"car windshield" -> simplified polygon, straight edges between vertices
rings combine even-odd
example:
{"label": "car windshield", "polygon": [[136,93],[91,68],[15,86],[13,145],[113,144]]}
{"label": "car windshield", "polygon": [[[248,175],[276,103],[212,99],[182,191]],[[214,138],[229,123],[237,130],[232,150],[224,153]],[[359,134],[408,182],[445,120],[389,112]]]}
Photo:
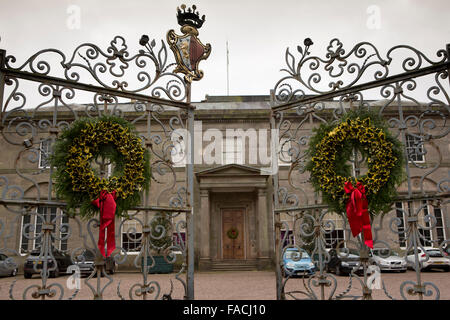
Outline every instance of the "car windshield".
{"label": "car windshield", "polygon": [[442,256],[441,252],[439,251],[441,250],[426,250],[429,256]]}
{"label": "car windshield", "polygon": [[95,259],[95,255],[90,251],[86,250],[87,251],[84,251],[83,255],[86,261],[87,260],[93,260]]}
{"label": "car windshield", "polygon": [[391,251],[384,249],[386,250],[373,250],[373,253],[377,256],[381,256],[385,257],[390,256],[399,256],[397,252],[393,251]]}
{"label": "car windshield", "polygon": [[359,251],[355,249],[348,249],[343,248],[339,249],[340,256],[341,255],[346,255],[350,254],[359,256]]}
{"label": "car windshield", "polygon": [[[285,259],[298,259],[300,257],[300,253],[299,251],[291,250],[290,251],[286,251],[285,255]],[[302,251],[302,255],[301,259],[308,259],[309,257],[309,256],[306,251]]]}

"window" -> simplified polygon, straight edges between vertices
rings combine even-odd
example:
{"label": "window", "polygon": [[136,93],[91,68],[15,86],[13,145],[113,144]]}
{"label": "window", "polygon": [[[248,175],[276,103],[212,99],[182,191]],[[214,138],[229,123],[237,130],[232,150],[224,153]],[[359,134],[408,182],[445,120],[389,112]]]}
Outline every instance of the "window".
{"label": "window", "polygon": [[281,166],[290,166],[292,161],[292,158],[290,154],[289,156],[289,151],[291,148],[291,140],[287,137],[282,137],[279,142],[280,143],[279,147],[278,160],[278,165]]}
{"label": "window", "polygon": [[[173,238],[173,245],[179,247],[180,249],[184,247],[185,247],[186,241],[186,236],[185,232],[180,232],[180,234],[179,234],[175,232],[173,234],[172,240]],[[181,235],[181,239],[180,237]]]}
{"label": "window", "polygon": [[141,225],[138,221],[134,220],[128,220],[123,223],[121,237],[122,247],[126,252],[131,253],[136,253],[140,251],[141,240],[142,232]]}
{"label": "window", "polygon": [[[37,213],[46,218],[47,215],[50,211],[50,221],[52,221],[56,218],[57,208],[55,207],[39,207]],[[34,234],[37,235],[42,232],[42,228],[43,220],[37,215],[35,215],[35,230]],[[33,249],[38,249],[40,248],[43,237],[41,237],[33,240]],[[54,241],[53,237],[52,239],[52,243]]]}
{"label": "window", "polygon": [[[292,230],[287,230],[288,234],[283,244],[282,243],[282,248],[283,248],[289,245],[295,245],[295,238]],[[281,239],[282,241],[285,236],[286,232],[286,230],[281,230]]]}
{"label": "window", "polygon": [[243,148],[243,141],[242,137],[236,137],[232,136],[234,137],[227,137],[222,141],[225,141],[225,148],[222,148],[222,163],[225,164],[234,164],[232,163],[240,164],[244,164],[244,156],[245,156]]}
{"label": "window", "polygon": [[[427,200],[423,200],[419,202],[407,202],[409,203],[396,202],[396,216],[400,219],[401,223],[398,227],[400,247],[405,248],[406,246],[406,235],[403,233],[405,229],[405,220],[409,212],[412,214],[417,214],[419,226],[425,227],[423,228],[419,227],[418,231],[420,235],[419,239],[421,246],[433,246],[437,245],[446,239],[445,232],[445,226],[441,209],[438,207],[431,206]],[[435,227],[430,230],[426,229],[431,227],[431,220],[429,221],[424,218],[428,215],[434,216],[436,223]],[[408,211],[402,209],[407,206]],[[417,213],[416,211],[420,209]],[[435,233],[432,231],[435,230]]]}
{"label": "window", "polygon": [[31,215],[27,214],[22,217],[22,222],[21,229],[22,227],[21,233],[21,237],[20,254],[24,254],[29,251],[29,239],[25,236],[28,235],[31,239],[32,234],[30,229],[31,225],[30,226],[31,219]]}
{"label": "window", "polygon": [[[325,216],[324,221],[329,221],[333,222],[334,226],[334,230],[329,233],[324,234],[326,249],[338,247],[336,246],[342,247],[346,244],[342,242],[345,240],[344,222],[341,216],[335,213],[329,213]],[[330,227],[325,230],[328,232],[333,229]]]}
{"label": "window", "polygon": [[63,226],[61,229],[61,233],[60,237],[63,238],[60,242],[60,250],[63,251],[67,251],[68,247],[68,239],[64,239],[68,234],[69,230],[68,227],[69,221],[69,217],[65,214],[61,216],[61,224],[65,224],[68,226]]}
{"label": "window", "polygon": [[396,209],[396,217],[400,220],[400,224],[397,227],[399,242],[401,248],[405,248],[406,246],[406,240],[404,232],[405,230],[405,224],[403,206],[402,202],[397,202],[395,203]]}
{"label": "window", "polygon": [[434,207],[434,215],[436,219],[436,225],[435,230],[436,228],[436,233],[438,244],[441,244],[445,239],[446,241],[445,230],[444,221],[442,216],[442,212],[440,208],[438,207]]}
{"label": "window", "polygon": [[[42,236],[38,238],[32,239],[38,236],[42,229],[42,218],[36,214],[22,216],[20,253],[24,254],[30,251],[30,250],[39,249],[41,242],[43,238]],[[56,218],[57,211],[57,207],[47,207],[39,207],[37,213],[44,217],[47,221],[46,215],[50,213],[50,221]],[[30,241],[32,241],[32,245],[30,247]],[[52,242],[55,240],[52,236]],[[25,236],[28,235],[28,238]]]}
{"label": "window", "polygon": [[406,135],[406,150],[409,162],[424,162],[425,160],[424,155],[423,142],[421,138],[421,137],[415,135],[407,134]]}
{"label": "window", "polygon": [[[419,228],[418,230],[421,236],[419,240],[422,246],[432,246],[432,237],[431,230],[423,229],[424,228]],[[425,216],[429,215],[429,211],[427,203],[427,201],[423,200],[422,203],[424,206],[422,210],[419,214],[420,220],[419,220],[421,225],[427,228],[431,227],[430,226],[430,222],[425,220]]]}
{"label": "window", "polygon": [[49,158],[51,150],[50,145],[51,147],[51,140],[44,140],[40,143],[39,154],[39,168],[49,168]]}

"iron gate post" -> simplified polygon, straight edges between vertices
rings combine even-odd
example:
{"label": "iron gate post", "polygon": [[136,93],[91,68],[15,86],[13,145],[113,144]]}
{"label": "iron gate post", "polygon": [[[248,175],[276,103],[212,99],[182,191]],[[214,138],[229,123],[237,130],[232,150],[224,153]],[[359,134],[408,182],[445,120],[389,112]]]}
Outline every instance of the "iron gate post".
{"label": "iron gate post", "polygon": [[[282,286],[281,263],[281,258],[282,244],[280,243],[281,233],[281,228],[280,213],[275,210],[278,206],[279,202],[278,197],[278,190],[279,186],[278,179],[278,134],[276,136],[275,140],[272,133],[271,135],[271,162],[272,172],[273,194],[273,198],[274,230],[275,258],[276,289],[277,299],[278,300],[284,299],[281,290]],[[270,123],[271,133],[275,130],[277,130],[276,127],[275,115],[272,109],[271,114]],[[270,94],[271,103],[273,106],[273,99],[274,91],[271,89]]]}
{"label": "iron gate post", "polygon": [[[450,62],[450,43],[446,45],[447,57],[447,62]],[[448,75],[449,85],[450,87],[450,65],[448,65],[447,71]]]}
{"label": "iron gate post", "polygon": [[[193,175],[194,157],[194,111],[190,109],[188,113],[187,125],[189,134],[188,135],[188,147],[187,145],[188,153],[188,162],[186,166],[187,174],[186,180],[187,182],[187,196],[188,206],[191,210],[187,214],[186,218],[187,226],[187,295],[186,299],[190,300],[194,299],[194,241],[195,234],[194,230],[195,226],[194,221],[194,179]],[[190,103],[190,93],[191,85],[187,81],[188,96],[187,94],[188,103]]]}
{"label": "iron gate post", "polygon": [[1,107],[0,114],[0,123],[2,122],[3,118],[3,100],[4,92],[5,80],[5,76],[4,72],[2,72],[3,67],[4,69],[5,63],[6,51],[4,50],[0,50],[0,109]]}

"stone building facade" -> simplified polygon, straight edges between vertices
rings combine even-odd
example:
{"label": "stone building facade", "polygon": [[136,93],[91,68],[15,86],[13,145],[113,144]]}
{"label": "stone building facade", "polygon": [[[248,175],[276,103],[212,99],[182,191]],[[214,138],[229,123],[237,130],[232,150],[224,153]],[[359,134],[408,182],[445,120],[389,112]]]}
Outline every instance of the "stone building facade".
{"label": "stone building facade", "polygon": [[[195,104],[194,197],[195,241],[195,263],[198,270],[249,269],[273,269],[275,253],[274,212],[274,192],[270,159],[272,148],[270,120],[271,116],[269,96],[247,96],[213,97],[207,96],[205,100]],[[406,137],[407,145],[415,161],[408,164],[413,193],[417,195],[417,200],[405,202],[398,201],[391,213],[373,220],[374,233],[395,249],[403,250],[407,239],[394,231],[406,228],[407,211],[412,210],[421,210],[421,223],[426,226],[433,222],[424,217],[431,215],[436,223],[432,230],[424,230],[423,237],[431,242],[424,245],[435,246],[450,237],[450,218],[446,202],[436,202],[436,185],[448,176],[450,164],[450,138],[446,135],[430,144],[424,143],[422,152],[414,146],[414,137]],[[17,156],[21,149],[1,138],[0,174],[8,178],[7,185],[26,185],[27,177],[41,173],[32,188],[24,189],[26,199],[46,199],[52,186],[48,184],[49,169],[45,162],[48,145],[41,145],[40,154],[32,153],[26,158]],[[24,256],[39,243],[39,239],[26,239],[22,235],[27,224],[30,233],[37,233],[42,226],[19,214],[12,214],[2,207],[0,215],[11,235],[4,238],[8,246]],[[318,201],[307,181],[309,175],[304,172],[290,172],[289,153],[281,151],[278,161],[279,185],[296,194],[301,205],[312,205]],[[116,225],[117,243],[128,252],[127,262],[119,266],[119,269],[133,266],[138,243],[132,239],[138,239],[142,232],[137,224],[118,221]],[[55,240],[58,247],[63,250],[72,250],[83,247],[86,239],[77,235],[81,225],[63,216],[58,223],[71,223],[71,236],[66,240]],[[349,240],[350,235],[339,215],[329,212],[326,218],[335,222],[335,231],[327,235],[328,247],[340,240]],[[186,178],[184,154],[186,150],[181,143],[173,159],[176,176],[173,191],[182,188]],[[175,196],[173,192],[164,192],[164,184],[171,184],[169,175],[162,175],[157,183],[153,180],[150,194],[158,195],[151,204],[166,203]],[[282,212],[281,219],[289,225],[289,237],[292,244],[299,240],[298,226],[292,216]],[[319,123],[316,118],[303,126],[298,136],[308,136]],[[337,102],[328,100],[321,117],[326,119]],[[284,115],[290,118],[294,125],[305,120],[293,112]],[[186,239],[185,230],[178,233],[173,229],[174,242]],[[159,119],[166,124],[176,111],[163,113]],[[437,129],[448,130],[448,125],[436,116]],[[131,105],[122,105],[125,117],[133,113]],[[138,131],[145,131],[145,120],[135,122]],[[407,194],[406,182],[399,187],[399,196]],[[184,218],[184,214],[172,218],[173,225]],[[405,106],[405,114],[414,113],[414,107]],[[234,229],[238,231],[237,237],[233,239],[228,234]],[[236,134],[237,138],[226,139],[228,131]],[[219,145],[213,145],[221,134],[223,138]],[[44,110],[39,111],[43,118],[50,115]],[[72,114],[68,113],[64,116],[70,121]],[[3,192],[14,193],[4,187]],[[368,102],[375,107],[378,102]],[[258,143],[252,145],[255,136]]]}

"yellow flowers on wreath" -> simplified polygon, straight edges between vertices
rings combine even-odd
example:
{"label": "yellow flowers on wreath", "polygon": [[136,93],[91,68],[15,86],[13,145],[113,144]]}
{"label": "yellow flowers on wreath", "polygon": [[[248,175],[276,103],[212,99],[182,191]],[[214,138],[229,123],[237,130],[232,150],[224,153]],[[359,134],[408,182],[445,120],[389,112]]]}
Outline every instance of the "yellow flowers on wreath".
{"label": "yellow flowers on wreath", "polygon": [[[121,118],[108,116],[97,118],[81,119],[74,122],[68,129],[63,132],[56,142],[51,162],[56,169],[56,194],[67,201],[69,210],[80,206],[80,215],[85,216],[90,216],[98,212],[97,208],[90,203],[97,198],[103,189],[109,192],[116,191],[117,199],[117,213],[120,217],[122,212],[140,203],[140,191],[148,189],[150,177],[149,154],[143,145],[141,140],[130,123]],[[114,172],[110,178],[98,177],[91,167],[91,162],[97,157],[109,158],[114,166]]]}
{"label": "yellow flowers on wreath", "polygon": [[[396,185],[401,182],[403,157],[401,143],[391,135],[387,129],[383,119],[377,115],[369,112],[357,111],[350,111],[338,124],[325,124],[315,130],[316,134],[310,140],[309,153],[310,159],[306,167],[310,172],[312,183],[316,190],[322,192],[323,201],[329,205],[335,212],[343,212],[348,195],[345,193],[344,186],[345,182],[350,181],[355,184],[359,181],[365,186],[370,209],[374,214],[383,211],[388,211],[396,193]],[[355,148],[362,153],[367,161],[367,173],[359,178],[351,176],[350,168],[347,163]]]}

